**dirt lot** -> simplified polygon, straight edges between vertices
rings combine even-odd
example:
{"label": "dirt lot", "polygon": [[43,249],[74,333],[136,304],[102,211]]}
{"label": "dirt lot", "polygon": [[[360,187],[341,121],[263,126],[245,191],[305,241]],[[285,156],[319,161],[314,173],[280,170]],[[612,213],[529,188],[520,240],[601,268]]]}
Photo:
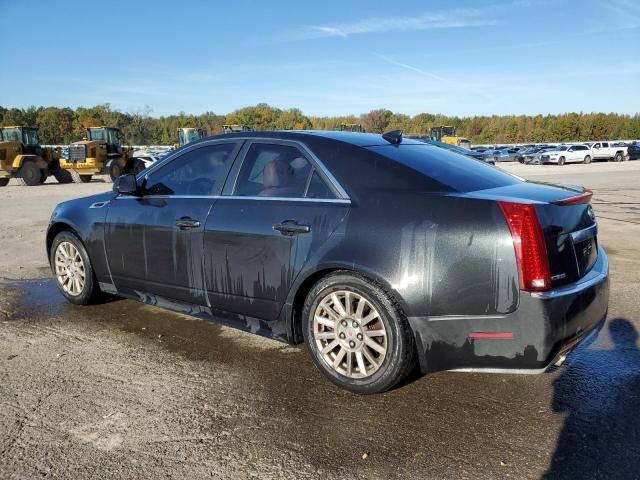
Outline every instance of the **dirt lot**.
{"label": "dirt lot", "polygon": [[52,206],[63,200],[109,189],[104,183],[31,187],[10,186],[0,189],[0,460],[0,478],[207,478],[608,478],[640,478],[640,355],[637,331],[640,326],[640,161],[618,164],[547,166],[506,165],[507,170],[535,180],[583,184],[595,190],[594,207],[599,220],[601,242],[610,254],[612,281],[609,321],[595,343],[579,347],[560,370],[536,376],[440,373],[424,377],[384,395],[361,397],[341,391],[324,380],[301,349],[125,300],[84,308],[65,303],[50,279],[44,249],[44,234]]}

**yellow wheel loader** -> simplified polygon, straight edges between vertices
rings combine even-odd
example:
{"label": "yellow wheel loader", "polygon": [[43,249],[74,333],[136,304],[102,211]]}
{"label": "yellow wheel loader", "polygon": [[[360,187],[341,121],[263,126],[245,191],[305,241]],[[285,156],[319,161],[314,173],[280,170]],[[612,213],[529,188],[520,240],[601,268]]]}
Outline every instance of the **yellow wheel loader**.
{"label": "yellow wheel loader", "polygon": [[0,187],[6,186],[11,178],[16,178],[21,185],[34,186],[44,183],[49,175],[58,171],[59,167],[59,153],[54,149],[40,147],[37,128],[21,126],[0,127]]}
{"label": "yellow wheel loader", "polygon": [[453,126],[439,126],[430,128],[429,135],[431,138],[433,140],[453,145],[459,146],[463,148],[470,149],[471,145],[470,141],[468,139],[456,135],[456,128]]}
{"label": "yellow wheel loader", "polygon": [[84,140],[72,143],[69,147],[68,159],[61,159],[60,164],[61,170],[66,173],[64,182],[88,183],[94,175],[105,175],[106,181],[111,182],[124,173],[138,173],[146,167],[143,162],[133,157],[133,149],[124,145],[124,140],[121,132],[118,128],[102,126],[98,127],[90,127],[86,129],[86,136]]}

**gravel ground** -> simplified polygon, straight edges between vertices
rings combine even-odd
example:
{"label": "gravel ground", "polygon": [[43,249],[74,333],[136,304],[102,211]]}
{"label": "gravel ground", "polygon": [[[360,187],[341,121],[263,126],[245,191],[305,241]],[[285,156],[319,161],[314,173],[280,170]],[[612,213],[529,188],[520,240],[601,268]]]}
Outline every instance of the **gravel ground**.
{"label": "gravel ground", "polygon": [[52,207],[60,201],[109,189],[104,183],[23,187],[11,185],[0,190],[0,395],[0,478],[268,478],[629,478],[640,478],[640,420],[636,410],[640,397],[640,355],[637,330],[640,326],[640,161],[617,164],[546,166],[503,165],[506,170],[536,180],[583,184],[595,191],[594,206],[600,225],[599,239],[610,254],[612,287],[609,322],[595,343],[579,347],[561,370],[536,376],[442,373],[426,376],[384,395],[361,397],[341,391],[325,381],[301,349],[122,299],[93,307],[75,307],[64,302],[51,281],[43,246],[45,230]]}

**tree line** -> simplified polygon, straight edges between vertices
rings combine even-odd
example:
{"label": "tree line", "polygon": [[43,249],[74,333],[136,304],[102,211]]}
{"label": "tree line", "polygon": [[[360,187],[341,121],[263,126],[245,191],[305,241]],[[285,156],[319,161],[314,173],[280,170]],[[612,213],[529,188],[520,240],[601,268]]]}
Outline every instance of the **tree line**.
{"label": "tree line", "polygon": [[602,139],[640,139],[640,114],[626,115],[611,113],[569,113],[554,115],[503,115],[462,117],[423,113],[411,116],[384,109],[377,109],[360,115],[320,117],[306,116],[298,108],[280,109],[262,103],[255,106],[244,107],[225,115],[208,112],[198,115],[193,115],[182,112],[176,115],[153,117],[149,108],[128,112],[122,112],[106,104],[89,107],[68,108],[31,106],[25,109],[0,107],[0,125],[22,125],[39,127],[40,139],[42,144],[67,144],[83,138],[86,127],[105,125],[120,128],[129,144],[169,145],[176,142],[176,129],[180,127],[193,127],[202,128],[210,134],[220,133],[224,124],[246,125],[256,130],[271,130],[308,129],[331,130],[341,124],[360,124],[369,132],[379,133],[399,128],[407,134],[427,134],[431,127],[443,125],[456,126],[458,135],[471,139],[472,144],[584,141]]}

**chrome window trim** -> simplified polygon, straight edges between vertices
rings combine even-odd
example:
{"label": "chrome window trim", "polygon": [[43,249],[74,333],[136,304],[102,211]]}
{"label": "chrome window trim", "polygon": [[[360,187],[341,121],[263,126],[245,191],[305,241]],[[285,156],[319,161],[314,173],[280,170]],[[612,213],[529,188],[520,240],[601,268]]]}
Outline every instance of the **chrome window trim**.
{"label": "chrome window trim", "polygon": [[318,198],[297,197],[277,197],[255,196],[223,196],[217,197],[221,199],[240,200],[245,200],[260,201],[264,200],[269,201],[282,201],[305,202],[328,203],[351,204],[351,200],[347,198],[322,199]]}
{"label": "chrome window trim", "polygon": [[309,198],[301,197],[297,198],[291,197],[273,197],[251,196],[242,196],[220,195],[215,196],[209,195],[150,195],[146,196],[124,195],[119,195],[114,199],[119,200],[166,199],[171,198],[176,199],[206,199],[210,200],[227,199],[231,200],[272,201],[303,202],[351,204],[351,199],[327,199]]}

